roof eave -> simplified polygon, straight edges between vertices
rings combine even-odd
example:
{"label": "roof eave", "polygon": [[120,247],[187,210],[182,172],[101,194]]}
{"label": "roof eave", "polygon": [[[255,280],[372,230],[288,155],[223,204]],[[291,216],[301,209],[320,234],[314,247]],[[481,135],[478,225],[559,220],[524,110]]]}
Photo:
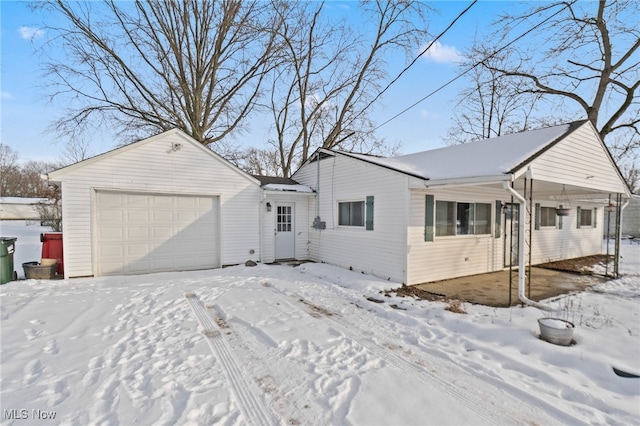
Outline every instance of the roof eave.
{"label": "roof eave", "polygon": [[514,179],[512,174],[500,174],[498,175],[493,175],[469,177],[452,178],[432,180],[423,180],[420,186],[416,183],[410,185],[410,189],[421,189],[446,186],[470,186],[494,184],[501,184],[504,182],[510,182]]}

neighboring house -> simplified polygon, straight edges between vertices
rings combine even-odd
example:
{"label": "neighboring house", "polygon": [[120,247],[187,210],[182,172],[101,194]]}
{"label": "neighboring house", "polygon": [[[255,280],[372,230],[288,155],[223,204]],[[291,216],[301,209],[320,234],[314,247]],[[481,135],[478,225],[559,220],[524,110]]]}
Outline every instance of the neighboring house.
{"label": "neighboring house", "polygon": [[45,198],[33,198],[11,197],[0,197],[0,220],[16,220],[20,219],[29,220],[39,220],[40,218],[39,214],[36,209],[36,205],[39,203],[49,201]]}
{"label": "neighboring house", "polygon": [[[640,239],[640,195],[633,195],[629,201],[628,205],[624,208],[624,212],[620,226],[620,231],[624,239],[630,237],[637,239]],[[615,235],[616,223],[616,217],[615,210],[614,208],[610,214],[606,213],[608,220],[608,227],[605,220],[605,226],[603,232],[605,237],[609,236],[611,237]]]}
{"label": "neighboring house", "polygon": [[[166,132],[50,173],[49,179],[62,185],[65,277],[213,268],[252,260],[263,262],[290,259],[324,262],[409,284],[500,270],[526,256],[533,264],[549,260],[577,257],[601,252],[604,204],[609,194],[620,194],[626,201],[631,195],[602,141],[590,123],[580,122],[393,158],[385,158],[320,149],[289,179],[250,176],[178,130]],[[520,206],[533,227],[526,226],[526,232],[518,232],[517,219]],[[568,217],[555,216],[555,207],[573,207]],[[531,250],[518,249],[518,235],[523,235]]]}
{"label": "neighboring house", "polygon": [[[501,270],[510,265],[518,265],[521,258],[532,264],[601,253],[603,215],[609,194],[620,194],[624,200],[630,197],[628,187],[598,134],[588,121],[567,124],[391,158],[386,158],[320,149],[292,176],[295,180],[316,190],[316,197],[309,211],[319,225],[309,233],[310,259],[329,263],[407,284],[413,284]],[[554,209],[560,206],[572,208],[568,217],[557,216]],[[517,221],[521,216],[527,220],[522,233]],[[519,237],[525,242],[521,247]]]}

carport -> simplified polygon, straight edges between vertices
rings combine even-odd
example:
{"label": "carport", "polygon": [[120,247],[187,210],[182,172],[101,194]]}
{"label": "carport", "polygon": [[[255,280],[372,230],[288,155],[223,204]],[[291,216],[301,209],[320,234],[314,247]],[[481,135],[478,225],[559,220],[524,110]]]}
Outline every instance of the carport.
{"label": "carport", "polygon": [[[515,306],[522,303],[517,297],[517,271],[507,270],[496,272],[452,279],[431,283],[420,284],[415,286],[419,289],[451,299],[456,299],[466,302],[497,307]],[[537,267],[532,267],[529,271],[527,292],[530,299],[537,302],[568,293],[582,291],[607,279],[602,276],[571,273]]]}

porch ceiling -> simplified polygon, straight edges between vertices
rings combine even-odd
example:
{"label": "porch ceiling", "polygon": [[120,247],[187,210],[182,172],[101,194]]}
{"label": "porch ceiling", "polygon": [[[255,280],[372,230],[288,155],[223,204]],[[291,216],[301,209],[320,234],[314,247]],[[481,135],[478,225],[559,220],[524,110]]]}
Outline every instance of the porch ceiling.
{"label": "porch ceiling", "polygon": [[[533,179],[535,180],[526,180],[527,192],[531,191],[531,185],[533,185],[533,195],[535,199],[547,199],[556,201],[560,201],[567,198],[572,201],[575,200],[588,200],[596,202],[600,201],[604,203],[608,203],[609,194],[614,194],[610,192],[587,187],[565,184]],[[524,179],[519,179],[514,183],[514,187],[519,193],[523,193],[525,184]]]}

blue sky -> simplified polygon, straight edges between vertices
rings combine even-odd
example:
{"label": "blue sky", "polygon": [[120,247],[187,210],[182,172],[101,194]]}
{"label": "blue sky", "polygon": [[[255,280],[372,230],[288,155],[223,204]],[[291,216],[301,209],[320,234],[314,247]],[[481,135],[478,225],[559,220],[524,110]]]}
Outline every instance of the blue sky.
{"label": "blue sky", "polygon": [[[26,2],[1,0],[0,4],[1,22],[1,126],[0,137],[2,143],[8,145],[18,152],[21,160],[42,160],[53,161],[57,159],[65,141],[58,141],[45,131],[61,106],[49,104],[45,95],[45,89],[41,86],[42,76],[41,66],[34,47],[48,36],[40,30],[44,17],[35,14],[26,7]],[[471,45],[475,33],[480,34],[487,30],[487,26],[500,12],[518,7],[516,2],[484,0],[477,3],[442,39],[436,55],[430,58],[421,58],[383,97],[373,117],[378,124],[387,120],[455,76],[458,71],[453,61],[457,53]],[[451,125],[451,110],[454,104],[454,99],[464,81],[460,80],[379,129],[378,134],[393,143],[400,142],[403,154],[444,146],[443,138]],[[431,4],[440,12],[429,24],[431,32],[436,34],[443,30],[455,16],[470,4],[470,1],[436,1]],[[238,139],[248,146],[260,146],[260,139],[265,140],[269,134],[267,126],[257,126],[250,133]],[[96,154],[113,148],[115,144],[110,135],[95,134],[91,147],[91,153]],[[330,2],[331,6],[338,7],[353,6],[348,2]],[[403,62],[390,71],[391,76],[405,66]]]}

